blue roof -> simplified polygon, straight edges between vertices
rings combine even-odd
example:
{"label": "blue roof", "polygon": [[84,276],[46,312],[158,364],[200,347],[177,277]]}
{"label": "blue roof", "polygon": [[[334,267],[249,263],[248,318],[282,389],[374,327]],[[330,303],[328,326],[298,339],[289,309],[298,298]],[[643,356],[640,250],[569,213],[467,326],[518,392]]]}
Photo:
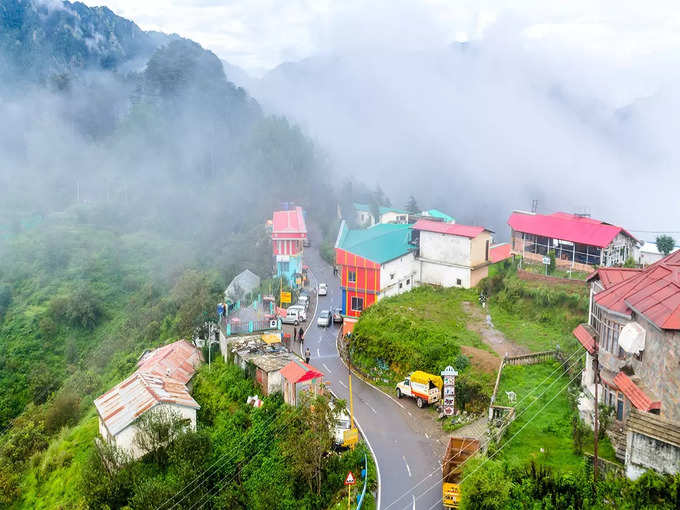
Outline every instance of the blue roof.
{"label": "blue roof", "polygon": [[344,221],[342,221],[336,242],[335,247],[357,255],[379,264],[387,262],[415,250],[414,246],[410,244],[411,236],[411,226],[407,224],[378,224],[366,229],[350,230]]}
{"label": "blue roof", "polygon": [[443,212],[439,210],[435,209],[431,209],[427,211],[426,210],[427,215],[431,217],[440,218],[447,222],[453,222],[454,218]]}

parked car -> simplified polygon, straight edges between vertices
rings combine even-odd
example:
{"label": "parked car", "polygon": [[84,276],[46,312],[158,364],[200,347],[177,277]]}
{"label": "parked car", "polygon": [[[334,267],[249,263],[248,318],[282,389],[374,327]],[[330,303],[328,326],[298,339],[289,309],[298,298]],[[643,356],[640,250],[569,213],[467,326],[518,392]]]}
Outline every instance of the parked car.
{"label": "parked car", "polygon": [[419,408],[437,402],[441,397],[443,382],[441,377],[421,371],[416,371],[404,380],[396,385],[396,396],[399,398],[406,396],[416,399],[416,403]]}
{"label": "parked car", "polygon": [[300,305],[304,306],[305,310],[307,310],[309,305],[309,296],[305,294],[301,294],[303,295],[300,295],[297,301],[297,304]]}
{"label": "parked car", "polygon": [[289,308],[285,317],[282,318],[281,321],[284,324],[292,324],[296,326],[301,322],[300,311],[297,309],[291,309]]}
{"label": "parked car", "polygon": [[304,305],[300,304],[289,306],[287,310],[298,310],[299,313],[298,313],[300,321],[305,322],[307,319],[306,312],[306,308]]}
{"label": "parked car", "polygon": [[337,309],[333,308],[332,310],[331,308],[332,319],[334,323],[341,323],[343,322],[343,318],[341,314],[339,309]]}
{"label": "parked car", "polygon": [[[345,431],[350,429],[350,417],[346,410],[342,410],[338,416],[338,420],[334,429],[334,443],[337,448],[346,447],[345,442],[344,435]],[[330,407],[333,407],[332,403]]]}
{"label": "parked car", "polygon": [[332,318],[329,310],[322,310],[317,320],[317,325],[320,327],[329,327],[331,323]]}
{"label": "parked car", "polygon": [[308,236],[303,241],[303,246],[306,247],[310,247],[311,245],[311,241]]}
{"label": "parked car", "polygon": [[320,283],[318,289],[318,295],[321,296],[326,296],[327,294],[327,284],[325,283]]}

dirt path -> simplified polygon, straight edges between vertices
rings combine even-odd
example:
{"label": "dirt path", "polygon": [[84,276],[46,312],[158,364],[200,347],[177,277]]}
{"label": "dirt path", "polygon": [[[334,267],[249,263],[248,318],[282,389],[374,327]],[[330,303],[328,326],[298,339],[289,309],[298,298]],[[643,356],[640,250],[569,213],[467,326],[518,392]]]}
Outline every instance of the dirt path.
{"label": "dirt path", "polygon": [[486,434],[487,428],[488,416],[485,414],[477,420],[469,424],[464,426],[450,434],[452,437],[469,438],[474,438],[480,440],[483,448],[488,441],[488,435]]}
{"label": "dirt path", "polygon": [[518,345],[508,339],[499,331],[495,329],[491,321],[490,315],[484,313],[484,311],[477,306],[467,301],[462,303],[464,311],[472,320],[468,321],[467,328],[480,334],[482,341],[488,345],[502,358],[506,355],[512,356],[526,354],[530,352],[526,347]]}

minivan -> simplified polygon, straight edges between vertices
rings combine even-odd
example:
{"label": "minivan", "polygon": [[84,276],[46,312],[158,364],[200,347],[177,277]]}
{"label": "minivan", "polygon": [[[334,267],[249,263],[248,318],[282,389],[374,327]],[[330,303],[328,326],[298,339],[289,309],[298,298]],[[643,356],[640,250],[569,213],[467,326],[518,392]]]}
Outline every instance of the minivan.
{"label": "minivan", "polygon": [[297,304],[295,305],[289,306],[287,310],[298,310],[298,313],[300,321],[304,322],[307,320],[306,313],[306,309],[304,305],[302,304]]}
{"label": "minivan", "polygon": [[285,324],[294,324],[296,327],[301,321],[300,313],[298,309],[291,309],[289,308],[285,317],[282,318],[281,322]]}

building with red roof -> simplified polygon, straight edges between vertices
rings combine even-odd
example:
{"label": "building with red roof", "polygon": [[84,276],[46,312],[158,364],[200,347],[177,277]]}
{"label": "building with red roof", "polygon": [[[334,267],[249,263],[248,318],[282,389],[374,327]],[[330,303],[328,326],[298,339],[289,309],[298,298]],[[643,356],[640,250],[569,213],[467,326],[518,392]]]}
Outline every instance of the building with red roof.
{"label": "building with red roof", "polygon": [[291,405],[296,405],[297,401],[297,384],[308,384],[313,394],[322,391],[322,385],[323,373],[316,369],[312,366],[298,359],[294,359],[288,363],[285,367],[279,371],[283,380],[283,391],[284,401]]}
{"label": "building with red roof", "polygon": [[147,453],[139,449],[135,442],[138,419],[144,414],[153,410],[166,410],[185,420],[189,428],[196,430],[196,411],[201,407],[192,397],[187,386],[202,361],[201,351],[185,340],[180,340],[144,354],[138,363],[138,369],[130,376],[96,399],[94,403],[99,419],[99,431],[101,436],[110,443],[129,453],[135,459]]}
{"label": "building with red roof", "polygon": [[[614,422],[610,429],[610,435],[618,456],[625,460],[629,476],[637,476],[646,469],[668,472],[680,472],[680,252],[676,252],[643,269],[601,268],[588,278],[591,291],[589,323],[578,326],[573,333],[586,352],[586,362],[582,377],[584,393],[581,409],[586,419],[594,407],[595,384],[598,374],[600,383],[597,388],[599,402],[614,407]],[[668,455],[659,457],[664,465],[657,465],[642,449],[666,451]],[[661,435],[650,432],[655,419],[662,420],[656,429],[666,431]],[[595,354],[599,361],[599,374],[595,373]],[[630,418],[634,414],[636,418],[632,422],[637,428],[631,429]],[[674,466],[674,471],[668,471],[668,465]],[[677,459],[669,464],[669,458]]]}
{"label": "building with red roof", "polygon": [[629,258],[634,257],[638,241],[624,228],[585,216],[559,212],[547,215],[520,211],[514,211],[508,221],[511,231],[512,252],[531,260],[540,261],[552,251],[556,252],[556,265],[584,271],[592,270],[593,266],[611,266],[624,264]]}
{"label": "building with red roof", "polygon": [[271,238],[274,261],[277,276],[285,276],[292,286],[296,286],[302,277],[303,257],[303,244],[308,235],[303,211],[301,207],[294,207],[293,209],[277,211],[273,213]]}

